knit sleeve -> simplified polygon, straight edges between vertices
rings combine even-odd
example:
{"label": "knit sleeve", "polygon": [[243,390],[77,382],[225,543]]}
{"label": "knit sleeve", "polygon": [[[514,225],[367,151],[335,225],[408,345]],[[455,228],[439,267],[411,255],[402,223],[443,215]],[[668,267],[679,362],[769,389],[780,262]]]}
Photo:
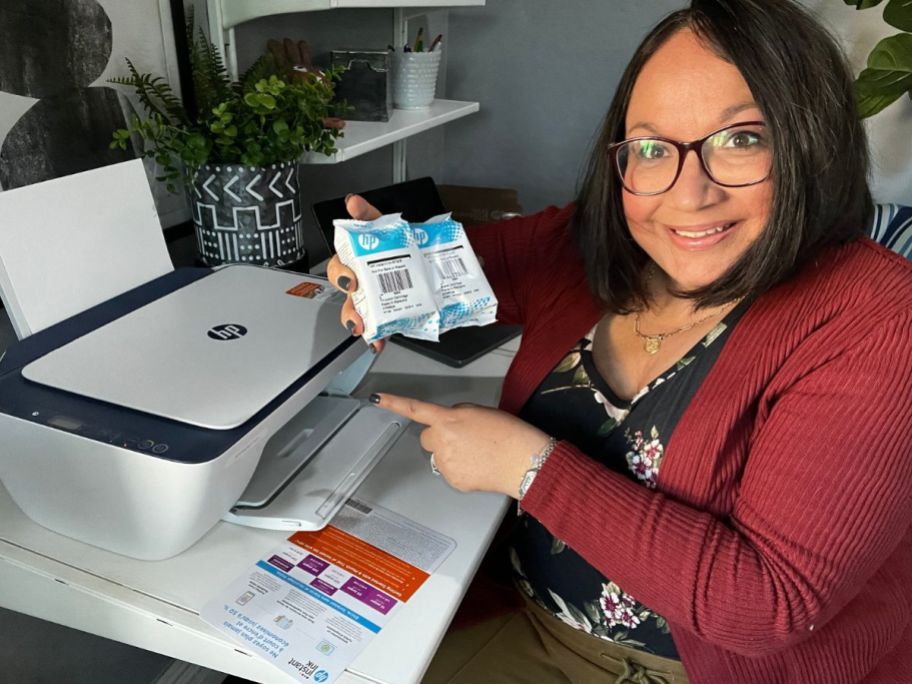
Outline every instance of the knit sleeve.
{"label": "knit sleeve", "polygon": [[778,396],[752,442],[730,517],[720,519],[609,471],[565,442],[559,444],[524,498],[523,507],[603,573],[671,623],[705,641],[746,656],[764,655],[790,647],[808,637],[853,598],[894,551],[909,529],[912,510],[912,312],[904,311],[873,329],[859,343],[795,381]]}
{"label": "knit sleeve", "polygon": [[565,243],[567,226],[575,208],[572,204],[562,208],[550,207],[533,215],[516,218],[497,223],[466,227],[466,231],[475,252],[483,260],[485,273],[498,300],[498,320],[505,323],[521,324],[525,321],[527,298],[537,280],[541,280],[543,274],[542,261],[553,251],[548,249],[548,245]]}

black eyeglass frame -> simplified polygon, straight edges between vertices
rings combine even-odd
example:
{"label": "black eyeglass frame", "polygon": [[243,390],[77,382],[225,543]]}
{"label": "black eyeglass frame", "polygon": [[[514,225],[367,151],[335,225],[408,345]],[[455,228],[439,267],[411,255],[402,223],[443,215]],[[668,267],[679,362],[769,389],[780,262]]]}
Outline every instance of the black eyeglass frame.
{"label": "black eyeglass frame", "polygon": [[[720,186],[734,188],[747,187],[761,183],[768,179],[772,172],[772,166],[765,176],[758,180],[746,183],[734,184],[723,183],[716,179],[709,169],[707,164],[702,154],[702,148],[706,141],[718,134],[729,129],[754,125],[766,127],[765,121],[747,121],[727,125],[713,131],[700,139],[689,142],[682,142],[660,136],[640,136],[626,139],[608,146],[607,151],[617,173],[622,186],[627,192],[637,196],[652,196],[662,194],[672,189],[677,181],[683,168],[687,153],[692,150],[696,153],[704,172],[711,181]],[[646,192],[637,192],[627,187],[618,157],[618,150],[626,144],[644,140],[657,140],[672,145],[677,149],[679,156],[677,169],[673,178],[668,187],[660,191]]]}

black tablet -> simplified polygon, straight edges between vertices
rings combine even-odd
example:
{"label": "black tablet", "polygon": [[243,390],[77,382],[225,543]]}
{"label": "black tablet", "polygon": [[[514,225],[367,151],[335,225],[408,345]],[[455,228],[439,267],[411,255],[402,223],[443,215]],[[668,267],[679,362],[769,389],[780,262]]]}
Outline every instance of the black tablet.
{"label": "black tablet", "polygon": [[[452,367],[462,367],[520,334],[520,327],[495,323],[481,327],[470,327],[455,329],[441,335],[437,343],[413,339],[397,335],[391,337],[392,341]],[[384,214],[400,212],[407,221],[420,222],[448,211],[443,204],[433,179],[428,176],[376,189],[358,193]],[[316,203],[312,206],[313,213],[331,255],[335,253],[333,245],[333,219],[348,218],[344,197]]]}
{"label": "black tablet", "polygon": [[[421,222],[447,211],[441,199],[434,181],[431,177],[424,177],[384,187],[357,193],[374,206],[383,214],[401,212],[405,219],[412,222]],[[325,241],[330,254],[335,254],[333,242],[334,232],[333,219],[349,218],[345,205],[345,197],[316,202],[312,207],[313,214]]]}

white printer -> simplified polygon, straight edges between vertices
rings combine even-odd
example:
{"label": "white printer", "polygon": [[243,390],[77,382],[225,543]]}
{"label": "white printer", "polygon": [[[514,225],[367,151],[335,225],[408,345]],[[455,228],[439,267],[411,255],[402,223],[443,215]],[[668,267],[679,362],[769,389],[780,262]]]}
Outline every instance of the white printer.
{"label": "white printer", "polygon": [[338,323],[343,297],[317,277],[246,265],[174,270],[12,344],[0,362],[0,480],[28,517],[51,530],[124,555],[147,560],[164,559],[185,550],[221,519],[280,529],[317,529],[327,522],[402,431],[404,420],[346,395],[371,364],[364,342],[349,335]]}

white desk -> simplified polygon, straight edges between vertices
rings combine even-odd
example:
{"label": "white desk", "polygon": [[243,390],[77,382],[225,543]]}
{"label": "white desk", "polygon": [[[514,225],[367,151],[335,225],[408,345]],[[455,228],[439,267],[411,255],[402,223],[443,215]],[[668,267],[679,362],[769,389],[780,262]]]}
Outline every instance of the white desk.
{"label": "white desk", "polygon": [[[284,684],[292,680],[199,620],[198,611],[206,601],[289,534],[259,530],[220,522],[190,549],[174,558],[157,562],[138,561],[92,547],[48,531],[25,517],[0,485],[0,603],[3,607],[258,682]],[[432,475],[425,454],[418,444],[418,426],[411,425],[358,490],[357,496],[395,511],[457,540],[457,548],[357,659],[339,681],[351,684],[369,682],[404,684],[420,680],[492,538],[509,500],[494,494],[460,494]],[[494,405],[517,340],[460,370],[450,369],[391,343],[357,394],[364,396],[374,391],[386,391],[449,403],[468,401]]]}

